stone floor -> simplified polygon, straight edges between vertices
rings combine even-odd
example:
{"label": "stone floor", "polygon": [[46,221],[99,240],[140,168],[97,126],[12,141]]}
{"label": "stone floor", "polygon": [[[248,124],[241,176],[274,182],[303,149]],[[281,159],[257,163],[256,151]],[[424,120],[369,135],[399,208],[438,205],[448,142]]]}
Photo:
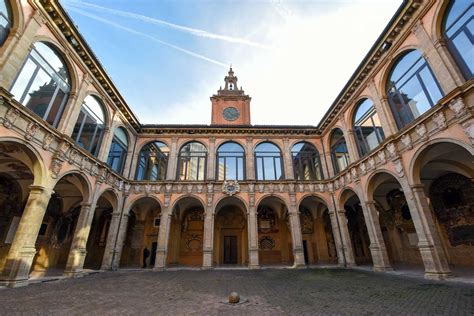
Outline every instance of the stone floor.
{"label": "stone floor", "polygon": [[[177,315],[187,314],[208,315],[223,314],[227,315],[332,314],[417,314],[474,315],[474,285],[428,281],[419,279],[361,271],[334,269],[281,270],[275,269],[258,271],[229,270],[152,272],[148,271],[128,271],[99,273],[76,279],[68,279],[31,285],[27,287],[0,290],[0,314],[18,313],[23,314],[62,314],[66,315],[83,314],[154,314]],[[230,291],[238,291],[249,303],[232,306],[223,303]]]}

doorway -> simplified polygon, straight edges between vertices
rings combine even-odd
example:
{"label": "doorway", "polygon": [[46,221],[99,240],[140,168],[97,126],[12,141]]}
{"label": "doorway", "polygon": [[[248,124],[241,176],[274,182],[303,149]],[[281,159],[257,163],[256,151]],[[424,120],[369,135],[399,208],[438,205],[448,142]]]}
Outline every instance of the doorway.
{"label": "doorway", "polygon": [[151,248],[150,260],[150,264],[149,264],[152,269],[155,265],[156,257],[157,246],[157,242],[153,242]]}
{"label": "doorway", "polygon": [[305,264],[308,264],[309,262],[308,250],[307,245],[307,240],[303,240],[303,244],[304,256]]}
{"label": "doorway", "polygon": [[237,236],[224,236],[224,264],[237,264]]}

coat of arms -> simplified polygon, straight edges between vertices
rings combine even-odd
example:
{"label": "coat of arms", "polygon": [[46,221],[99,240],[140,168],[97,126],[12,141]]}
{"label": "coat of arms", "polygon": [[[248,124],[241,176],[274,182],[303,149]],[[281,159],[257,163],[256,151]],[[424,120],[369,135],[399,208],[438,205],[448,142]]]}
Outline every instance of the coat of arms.
{"label": "coat of arms", "polygon": [[234,180],[230,180],[228,181],[224,181],[222,189],[223,192],[230,196],[231,196],[240,192],[240,186],[238,182]]}

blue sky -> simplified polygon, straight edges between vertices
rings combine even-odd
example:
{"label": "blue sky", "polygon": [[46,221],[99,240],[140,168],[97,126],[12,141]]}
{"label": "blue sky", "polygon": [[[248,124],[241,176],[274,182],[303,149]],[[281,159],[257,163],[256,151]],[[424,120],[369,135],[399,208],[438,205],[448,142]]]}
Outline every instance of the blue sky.
{"label": "blue sky", "polygon": [[252,124],[301,124],[316,125],[401,3],[397,0],[369,0],[287,1],[281,0],[263,1],[211,0],[61,0],[63,4],[129,104],[142,123],[210,124],[211,104],[209,98],[222,84],[230,63],[239,79],[239,83],[252,98]]}

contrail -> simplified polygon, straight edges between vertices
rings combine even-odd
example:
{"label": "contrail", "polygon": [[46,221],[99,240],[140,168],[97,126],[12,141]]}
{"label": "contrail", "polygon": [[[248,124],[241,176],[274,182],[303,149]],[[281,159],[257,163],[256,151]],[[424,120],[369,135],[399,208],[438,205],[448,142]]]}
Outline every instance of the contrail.
{"label": "contrail", "polygon": [[80,9],[74,8],[70,8],[70,10],[74,11],[80,14],[101,22],[115,27],[126,31],[131,33],[145,37],[153,41],[169,47],[184,53],[191,56],[211,63],[228,69],[228,64],[218,61],[196,53],[164,41],[152,36],[135,30],[118,24],[108,20],[102,18],[96,15],[88,13]]}
{"label": "contrail", "polygon": [[271,49],[271,47],[266,45],[249,40],[245,38],[234,37],[213,33],[203,30],[184,26],[172,23],[159,19],[153,18],[143,15],[109,8],[90,3],[85,2],[77,0],[66,0],[65,3],[71,6],[75,6],[85,8],[90,8],[124,17],[126,17],[142,21],[143,22],[158,25],[163,25],[171,28],[177,30],[196,36],[207,38],[220,40],[233,43],[237,43],[260,48],[265,49]]}

